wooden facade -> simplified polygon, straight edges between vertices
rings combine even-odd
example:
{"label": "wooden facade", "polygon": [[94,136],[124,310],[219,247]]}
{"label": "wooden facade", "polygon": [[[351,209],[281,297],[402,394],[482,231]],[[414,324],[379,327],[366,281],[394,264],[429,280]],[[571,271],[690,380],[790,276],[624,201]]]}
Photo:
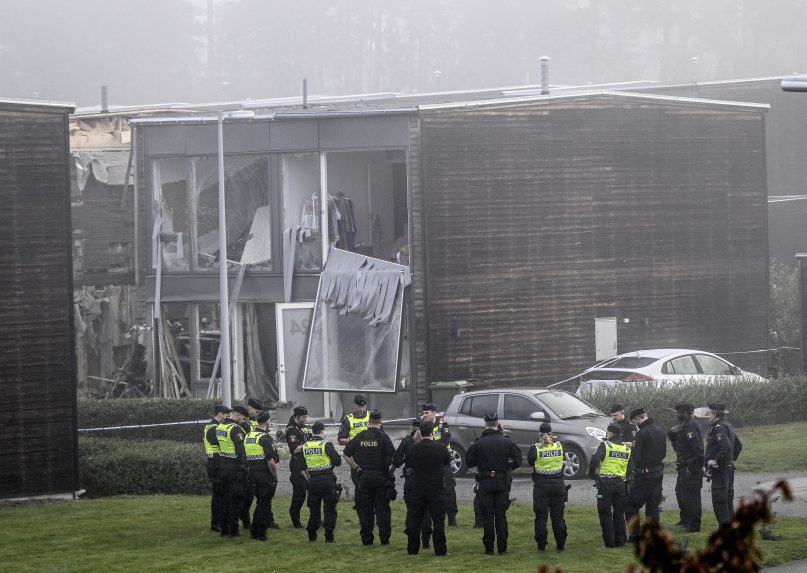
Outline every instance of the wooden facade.
{"label": "wooden facade", "polygon": [[0,214],[0,234],[1,254],[0,305],[3,327],[0,333],[0,446],[4,454],[0,469],[0,498],[74,492],[78,487],[77,425],[72,286],[68,127],[68,115],[74,109],[67,105],[45,105],[34,102],[0,101],[0,195],[4,204]]}
{"label": "wooden facade", "polygon": [[418,321],[426,321],[430,380],[470,380],[499,385],[536,385],[563,379],[594,363],[594,318],[612,316],[620,319],[619,352],[658,347],[692,347],[718,352],[744,351],[767,347],[767,255],[764,115],[763,110],[690,102],[601,95],[552,99],[524,105],[505,104],[421,112],[422,189],[412,188],[413,195],[421,194],[425,216],[425,278],[426,309]]}

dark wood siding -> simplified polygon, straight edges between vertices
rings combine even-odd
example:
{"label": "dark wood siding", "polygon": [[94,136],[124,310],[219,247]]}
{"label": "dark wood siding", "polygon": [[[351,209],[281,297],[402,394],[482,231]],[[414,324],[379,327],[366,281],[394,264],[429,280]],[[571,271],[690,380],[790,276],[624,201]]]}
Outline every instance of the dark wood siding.
{"label": "dark wood siding", "polygon": [[70,196],[67,129],[69,108],[41,109],[35,106],[16,106],[8,104],[0,106],[0,192],[3,208],[0,212],[0,269],[0,310],[2,317],[0,340],[0,447],[4,460],[0,467],[0,498],[73,491],[77,489],[76,390],[75,382],[70,225]]}
{"label": "dark wood siding", "polygon": [[471,379],[483,384],[535,384],[563,379],[594,363],[594,318],[602,315],[630,319],[619,331],[619,351],[675,346],[726,352],[764,348],[767,342],[767,244],[765,234],[765,156],[762,114],[714,106],[676,105],[604,96],[501,109],[425,112],[421,119],[427,272],[426,313],[428,324],[429,374],[431,380]]}

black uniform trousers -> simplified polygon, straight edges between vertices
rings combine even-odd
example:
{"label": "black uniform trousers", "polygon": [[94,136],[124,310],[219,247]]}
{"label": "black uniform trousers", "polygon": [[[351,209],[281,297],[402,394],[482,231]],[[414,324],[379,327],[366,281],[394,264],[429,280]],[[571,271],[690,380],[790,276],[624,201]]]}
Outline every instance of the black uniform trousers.
{"label": "black uniform trousers", "polygon": [[251,479],[246,484],[244,497],[244,501],[240,518],[245,528],[249,527],[251,526],[250,515],[250,511],[255,495],[254,486]]}
{"label": "black uniform trousers", "polygon": [[446,555],[447,549],[445,531],[445,488],[441,485],[430,488],[413,488],[407,500],[407,535],[408,539],[407,548],[408,554],[413,555],[419,553],[423,524],[425,519],[430,519],[433,529],[432,543],[436,555]]}
{"label": "black uniform trousers", "polygon": [[292,486],[292,496],[289,510],[289,514],[293,522],[297,522],[300,521],[300,512],[306,500],[307,486],[307,480],[301,471],[290,471],[290,482]]}
{"label": "black uniform trousers", "polygon": [[383,471],[363,470],[359,476],[359,489],[357,494],[356,503],[360,521],[360,532],[362,543],[368,545],[373,543],[375,522],[377,521],[380,541],[384,544],[388,543],[391,535],[391,512],[388,492],[389,472]]}
{"label": "black uniform trousers", "polygon": [[[337,482],[335,475],[331,472],[312,472],[308,481],[308,499],[309,517],[307,529],[310,540],[316,539],[318,529],[322,526],[325,531],[326,540],[332,540],[337,519],[337,506],[338,498],[335,491]],[[324,512],[324,520],[321,518]]]}
{"label": "black uniform trousers", "polygon": [[693,470],[684,465],[680,465],[677,470],[677,476],[675,489],[676,497],[679,506],[680,514],[680,520],[683,527],[689,528],[695,530],[700,530],[702,517],[702,509],[701,494],[703,475],[699,467]]}
{"label": "black uniform trousers", "polygon": [[733,496],[734,467],[717,470],[712,470],[711,479],[711,493],[713,509],[714,513],[719,525],[724,525],[730,522],[734,513]]}
{"label": "black uniform trousers", "polygon": [[[663,481],[663,471],[659,469],[644,473],[637,473],[630,486],[628,496],[626,510],[626,518],[629,522],[634,516],[638,516],[640,509],[644,506],[646,520],[651,520],[660,525],[660,505],[662,497]],[[632,537],[638,535],[638,523],[636,528],[630,531]]]}
{"label": "black uniform trousers", "polygon": [[211,483],[211,523],[210,525],[211,529],[221,529],[223,497],[220,478],[219,477],[219,462],[218,458],[208,458],[206,467],[208,477]]}
{"label": "black uniform trousers", "polygon": [[506,513],[509,500],[509,494],[506,482],[506,476],[502,474],[492,478],[484,478],[480,480],[478,496],[484,530],[483,537],[483,542],[486,552],[492,551],[495,540],[499,553],[503,553],[507,550],[508,528]]}
{"label": "black uniform trousers", "polygon": [[456,518],[458,511],[456,492],[456,480],[449,464],[444,470],[445,507],[445,512],[448,519],[448,523],[452,525],[456,523]]}
{"label": "black uniform trousers", "polygon": [[[428,548],[430,544],[430,540],[432,535],[432,529],[431,514],[428,512],[424,512],[421,528],[421,538],[423,547]],[[403,494],[403,498],[406,505],[409,506],[409,502],[412,494],[412,484],[411,479],[404,477]],[[408,526],[408,519],[406,523],[405,535],[409,535]]]}
{"label": "black uniform trousers", "polygon": [[251,488],[254,493],[256,501],[255,509],[252,518],[250,532],[255,537],[265,536],[267,528],[272,521],[272,516],[271,503],[277,486],[277,482],[270,473],[268,469],[251,469],[250,473],[251,479]]}
{"label": "black uniform trousers", "polygon": [[222,506],[222,522],[221,531],[222,535],[236,535],[240,532],[238,522],[242,511],[248,478],[246,468],[236,461],[221,461],[219,468],[219,474],[223,497]]}
{"label": "black uniform trousers", "polygon": [[545,549],[548,535],[547,524],[547,517],[551,518],[553,533],[557,547],[561,549],[565,547],[567,536],[567,530],[564,518],[566,491],[564,479],[537,477],[533,477],[534,482],[533,495],[533,508],[535,515],[535,539],[539,549]]}
{"label": "black uniform trousers", "polygon": [[618,478],[600,478],[597,496],[597,508],[602,532],[602,536],[605,547],[621,547],[625,545],[627,538],[625,512],[627,493],[626,480]]}

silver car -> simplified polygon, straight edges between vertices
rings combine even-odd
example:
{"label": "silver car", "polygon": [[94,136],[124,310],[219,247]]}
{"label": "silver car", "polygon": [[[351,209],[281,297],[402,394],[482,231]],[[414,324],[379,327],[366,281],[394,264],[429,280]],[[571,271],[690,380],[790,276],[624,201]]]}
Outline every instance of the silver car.
{"label": "silver car", "polygon": [[524,457],[524,464],[530,447],[538,441],[540,424],[546,421],[551,424],[553,433],[564,446],[565,463],[564,474],[567,479],[585,477],[589,462],[605,433],[610,418],[586,401],[565,391],[545,388],[526,389],[522,388],[498,389],[473,391],[455,396],[445,411],[444,419],[450,426],[453,459],[452,466],[455,476],[463,476],[469,469],[465,462],[465,453],[473,442],[480,437],[485,425],[482,417],[488,412],[498,412],[503,430],[519,447]]}

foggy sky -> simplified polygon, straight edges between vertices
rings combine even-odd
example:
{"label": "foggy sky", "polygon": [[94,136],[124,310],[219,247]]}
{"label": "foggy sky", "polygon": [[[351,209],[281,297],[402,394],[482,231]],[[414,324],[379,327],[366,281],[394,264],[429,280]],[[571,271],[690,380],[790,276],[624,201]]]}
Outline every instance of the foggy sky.
{"label": "foggy sky", "polygon": [[331,95],[376,92],[406,92],[510,86],[538,82],[539,56],[551,56],[551,83],[568,85],[645,80],[685,82],[784,75],[807,70],[807,0],[415,0],[0,0],[0,98],[33,98],[76,102],[79,106],[98,105],[101,84],[109,85],[111,104],[135,104],[253,99],[300,94],[302,78],[308,78],[310,93]]}

